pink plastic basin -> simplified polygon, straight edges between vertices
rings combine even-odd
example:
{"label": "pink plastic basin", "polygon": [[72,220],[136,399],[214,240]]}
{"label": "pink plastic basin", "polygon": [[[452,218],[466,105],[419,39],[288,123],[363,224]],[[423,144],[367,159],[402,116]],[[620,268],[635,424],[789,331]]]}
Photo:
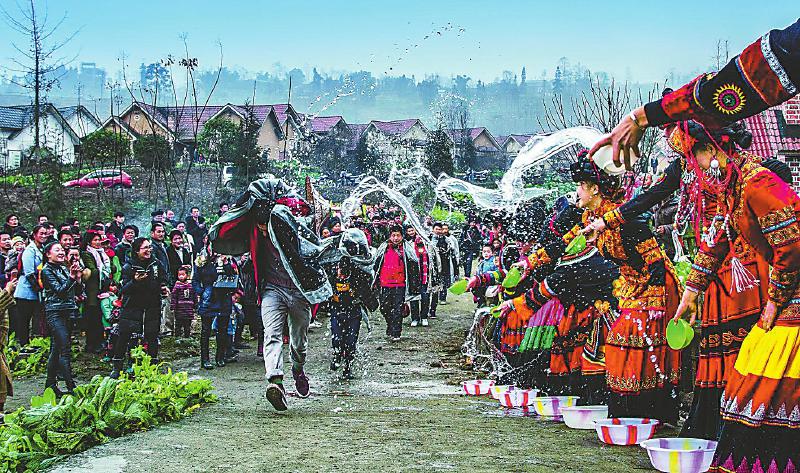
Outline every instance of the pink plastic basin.
{"label": "pink plastic basin", "polygon": [[594,406],[583,406],[563,407],[561,410],[564,423],[569,427],[575,429],[591,430],[595,429],[595,420],[600,420],[608,418],[608,406],[596,405]]}
{"label": "pink plastic basin", "polygon": [[474,396],[478,396],[487,395],[492,387],[496,382],[492,380],[472,380],[470,381],[463,381],[462,386],[463,390],[466,395]]}
{"label": "pink plastic basin", "polygon": [[711,464],[718,442],[703,439],[685,438],[659,438],[643,441],[640,445],[647,450],[649,457],[654,468],[662,472],[675,473],[699,473],[707,471]]}
{"label": "pink plastic basin", "polygon": [[579,397],[580,396],[546,396],[535,398],[533,404],[538,415],[546,417],[559,417],[562,415],[561,408],[574,406]]}
{"label": "pink plastic basin", "polygon": [[513,385],[495,385],[490,388],[490,393],[494,399],[498,400],[501,395],[509,391],[513,391],[517,388]]}
{"label": "pink plastic basin", "polygon": [[498,400],[503,407],[510,408],[516,408],[528,406],[532,404],[538,393],[538,390],[514,389],[506,392],[499,395]]}
{"label": "pink plastic basin", "polygon": [[652,437],[659,422],[659,420],[643,418],[613,418],[595,421],[595,429],[600,440],[605,443],[611,445],[631,445],[638,444]]}

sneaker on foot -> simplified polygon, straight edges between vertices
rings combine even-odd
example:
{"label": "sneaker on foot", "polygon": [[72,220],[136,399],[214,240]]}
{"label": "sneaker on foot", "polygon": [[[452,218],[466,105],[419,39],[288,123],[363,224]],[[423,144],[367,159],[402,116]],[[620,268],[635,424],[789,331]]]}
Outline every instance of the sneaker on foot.
{"label": "sneaker on foot", "polygon": [[321,322],[317,321],[314,321],[310,323],[309,326],[310,329],[314,329],[323,327],[323,325]]}
{"label": "sneaker on foot", "polygon": [[417,320],[413,320],[410,325],[412,327],[418,327],[419,323]]}
{"label": "sneaker on foot", "polygon": [[343,368],[342,374],[342,378],[346,380],[350,380],[354,379],[350,364],[346,363]]}
{"label": "sneaker on foot", "polygon": [[267,387],[265,393],[266,398],[276,411],[286,411],[288,407],[284,388],[282,384],[270,383]]}
{"label": "sneaker on foot", "polygon": [[400,336],[395,336],[391,338],[391,341],[394,342],[398,342],[402,339],[401,338]]}
{"label": "sneaker on foot", "polygon": [[428,327],[429,325],[429,323],[427,319],[422,319],[421,323],[423,327]]}
{"label": "sneaker on foot", "polygon": [[307,398],[310,393],[310,388],[309,379],[302,369],[299,372],[292,369],[292,374],[295,381],[295,388],[297,395],[301,398]]}

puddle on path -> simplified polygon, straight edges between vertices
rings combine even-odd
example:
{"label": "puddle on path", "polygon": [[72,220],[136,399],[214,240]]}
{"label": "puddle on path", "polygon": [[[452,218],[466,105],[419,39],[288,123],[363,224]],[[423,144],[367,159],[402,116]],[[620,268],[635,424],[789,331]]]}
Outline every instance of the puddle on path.
{"label": "puddle on path", "polygon": [[122,473],[128,462],[123,456],[117,455],[108,456],[88,459],[81,464],[73,467],[57,467],[50,471],[53,473]]}

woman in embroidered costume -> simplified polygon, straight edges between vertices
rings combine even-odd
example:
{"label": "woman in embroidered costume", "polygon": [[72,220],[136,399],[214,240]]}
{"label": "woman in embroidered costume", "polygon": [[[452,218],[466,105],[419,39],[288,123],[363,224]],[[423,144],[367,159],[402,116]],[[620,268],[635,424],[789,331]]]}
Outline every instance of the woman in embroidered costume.
{"label": "woman in embroidered costume", "polygon": [[[634,218],[597,234],[594,244],[605,258],[619,265],[621,276],[614,283],[614,292],[619,302],[620,315],[612,325],[606,341],[606,379],[612,394],[609,401],[609,414],[613,417],[651,417],[673,424],[677,422],[677,398],[675,390],[679,380],[680,354],[667,347],[665,337],[666,320],[665,313],[670,313],[677,306],[679,287],[672,265],[658,244],[644,218]],[[619,191],[619,181],[601,170],[586,158],[580,158],[571,168],[573,181],[579,184],[577,188],[579,206],[585,209],[583,220],[584,225],[594,219],[606,215],[612,215],[619,205],[615,200]]]}
{"label": "woman in embroidered costume", "polygon": [[[720,423],[719,402],[728,374],[732,369],[744,338],[761,314],[767,299],[767,286],[752,282],[769,280],[769,264],[742,237],[736,238],[731,247],[725,233],[716,235],[722,241],[720,245],[736,249],[725,256],[713,274],[700,281],[688,281],[689,286],[705,293],[701,317],[701,333],[693,399],[688,418],[680,432],[681,437],[717,439]],[[620,224],[639,216],[676,191],[680,191],[680,202],[675,225],[683,231],[690,230],[694,212],[695,174],[686,166],[683,131],[676,127],[669,136],[668,143],[682,157],[672,162],[659,182],[643,193],[589,225],[593,229],[617,228]],[[748,148],[752,137],[742,126],[731,126],[717,132],[718,140],[724,139],[740,148]],[[754,277],[750,284],[735,286],[733,275],[740,273],[732,270],[732,263],[736,258]],[[713,201],[703,204],[708,219],[714,216]],[[763,160],[764,165],[776,168],[784,164],[776,160]],[[761,162],[761,158],[750,155],[752,159]],[[698,246],[700,236],[696,234]]]}
{"label": "woman in embroidered costume", "polygon": [[[513,384],[524,387],[536,385],[537,374],[530,371],[535,371],[536,358],[530,354],[520,353],[519,348],[525,334],[526,327],[530,318],[534,315],[533,311],[527,308],[519,310],[497,319],[488,314],[483,322],[488,328],[491,338],[490,342],[505,359],[512,368],[511,372],[501,373],[501,378],[497,381],[502,384]],[[520,253],[517,246],[513,244],[508,244],[500,251],[500,269],[473,276],[469,281],[468,288],[500,286],[505,278],[512,265],[520,260]],[[500,287],[499,297],[504,301],[513,299],[523,293],[531,287],[531,281],[527,278],[521,280],[516,286],[508,288]]]}
{"label": "woman in embroidered costume", "polygon": [[[564,254],[567,245],[579,231],[583,211],[571,205],[545,224],[539,242],[539,248],[520,263],[534,282],[532,288],[503,306],[502,313],[530,309],[536,311],[522,344],[522,350],[528,344],[545,352],[550,348],[549,375],[545,384],[540,386],[549,394],[571,394],[581,396],[581,403],[600,404],[607,402],[604,347],[607,330],[617,306],[616,298],[612,294],[612,282],[620,275],[617,267],[603,258],[593,246],[574,254]],[[553,338],[542,336],[548,329],[555,333]]]}
{"label": "woman in embroidered costume", "polygon": [[742,287],[758,283],[744,264],[736,242],[742,239],[755,252],[772,265],[767,291],[768,297],[761,316],[742,343],[739,355],[727,379],[721,402],[722,426],[711,472],[796,472],[800,463],[800,324],[800,290],[797,279],[800,268],[800,226],[796,220],[800,209],[800,198],[787,184],[761,165],[758,158],[737,150],[726,132],[710,132],[697,123],[687,122],[680,125],[683,152],[687,155],[687,166],[696,174],[695,211],[695,229],[701,236],[701,246],[692,268],[676,317],[681,316],[696,303],[698,290],[707,286],[708,278],[715,273],[726,258],[731,258],[732,284]]}

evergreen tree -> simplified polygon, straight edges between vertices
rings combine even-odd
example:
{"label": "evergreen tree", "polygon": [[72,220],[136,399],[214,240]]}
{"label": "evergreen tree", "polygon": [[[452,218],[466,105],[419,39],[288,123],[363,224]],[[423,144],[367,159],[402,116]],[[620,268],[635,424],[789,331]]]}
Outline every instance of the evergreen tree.
{"label": "evergreen tree", "polygon": [[445,173],[451,176],[454,174],[454,163],[450,141],[446,131],[441,126],[429,134],[428,141],[425,151],[427,166],[431,173],[435,176]]}
{"label": "evergreen tree", "polygon": [[362,136],[360,139],[355,151],[357,165],[359,173],[365,174],[369,174],[378,176],[379,166],[379,155],[367,141],[366,136]]}

